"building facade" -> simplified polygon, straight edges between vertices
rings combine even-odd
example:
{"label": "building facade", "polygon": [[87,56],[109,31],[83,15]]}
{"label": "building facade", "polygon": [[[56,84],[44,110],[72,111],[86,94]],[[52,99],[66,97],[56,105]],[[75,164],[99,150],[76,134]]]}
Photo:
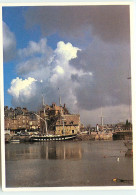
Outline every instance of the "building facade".
{"label": "building facade", "polygon": [[38,113],[30,112],[25,108],[22,108],[18,107],[14,109],[10,108],[9,110],[7,106],[5,108],[5,130],[10,130],[10,132],[14,133],[22,130],[33,131],[38,131],[40,135],[41,134],[44,135],[48,133],[49,134],[63,135],[76,134],[80,131],[80,115],[76,114],[70,114],[68,110],[65,105],[64,103],[64,106],[57,106],[54,102],[51,106],[47,105],[43,107]]}
{"label": "building facade", "polygon": [[18,131],[25,130],[31,131],[34,130],[39,130],[40,126],[40,120],[37,113],[37,117],[34,113],[35,112],[29,112],[26,108],[20,109],[22,108],[18,107],[14,109],[10,108],[9,110],[7,106],[6,105],[5,114],[4,120],[5,122],[5,130],[10,130],[12,134],[13,133],[14,133]]}
{"label": "building facade", "polygon": [[70,135],[79,133],[80,129],[80,115],[76,114],[70,114],[72,115],[68,114],[70,115],[64,115],[62,116],[56,121],[55,132],[56,135]]}

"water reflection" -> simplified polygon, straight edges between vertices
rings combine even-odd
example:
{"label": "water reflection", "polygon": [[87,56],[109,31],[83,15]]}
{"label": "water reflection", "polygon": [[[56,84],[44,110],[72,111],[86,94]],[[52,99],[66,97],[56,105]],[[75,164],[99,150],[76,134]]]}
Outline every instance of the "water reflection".
{"label": "water reflection", "polygon": [[[79,186],[118,186],[133,185],[133,157],[125,157],[126,148],[122,140],[118,141],[100,141],[64,142],[51,142],[27,144],[22,143],[18,144],[6,144],[6,183],[7,187],[46,187]],[[113,182],[113,178],[118,178],[124,181],[131,181],[131,183],[121,182]],[[117,160],[119,157],[119,161]]]}
{"label": "water reflection", "polygon": [[42,141],[42,143],[24,144],[12,144],[6,145],[6,160],[14,160],[33,159],[61,159],[65,160],[67,159],[74,160],[78,160],[82,158],[82,152],[81,145],[80,143],[68,142],[47,142],[43,143]]}

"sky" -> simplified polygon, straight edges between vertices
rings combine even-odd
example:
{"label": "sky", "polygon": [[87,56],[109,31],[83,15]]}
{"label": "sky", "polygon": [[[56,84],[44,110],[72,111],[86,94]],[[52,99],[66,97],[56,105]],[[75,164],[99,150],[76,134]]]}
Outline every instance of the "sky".
{"label": "sky", "polygon": [[42,101],[42,94],[44,97],[45,103],[50,105],[54,102],[59,103],[59,96],[61,96],[61,102],[66,105],[70,112],[80,114],[82,123],[86,125],[89,124],[94,125],[100,122],[101,115],[104,115],[104,123],[110,123],[125,122],[128,118],[130,121],[131,93],[130,80],[126,79],[131,75],[130,65],[130,30],[129,5],[100,5],[96,6],[43,6],[29,7],[25,6],[15,7],[3,7],[2,11],[3,17],[3,45],[4,67],[4,105],[11,107],[26,107],[30,110],[36,111],[40,108]]}

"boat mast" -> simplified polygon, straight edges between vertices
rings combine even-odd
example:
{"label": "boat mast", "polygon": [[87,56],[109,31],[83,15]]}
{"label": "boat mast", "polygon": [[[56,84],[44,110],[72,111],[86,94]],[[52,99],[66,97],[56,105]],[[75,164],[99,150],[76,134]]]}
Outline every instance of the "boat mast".
{"label": "boat mast", "polygon": [[102,106],[101,108],[101,118],[100,116],[101,120],[101,125],[103,128],[103,123],[104,119],[102,111]]}
{"label": "boat mast", "polygon": [[[45,110],[46,104],[45,106],[43,94],[42,97],[42,102],[43,106],[42,104],[44,112],[44,118],[45,126],[45,130],[46,136],[48,133],[47,126],[47,122],[46,119],[47,121],[46,116],[47,116]],[[43,129],[43,133],[44,135],[44,131]]]}
{"label": "boat mast", "polygon": [[104,117],[102,111],[102,106],[101,108],[101,117],[100,115],[101,123],[101,129],[103,132],[104,121]]}
{"label": "boat mast", "polygon": [[[61,97],[59,93],[59,102],[61,109],[61,115],[63,126],[63,134],[65,135],[64,122],[65,119],[64,119],[62,110]],[[59,91],[59,88],[58,89]]]}

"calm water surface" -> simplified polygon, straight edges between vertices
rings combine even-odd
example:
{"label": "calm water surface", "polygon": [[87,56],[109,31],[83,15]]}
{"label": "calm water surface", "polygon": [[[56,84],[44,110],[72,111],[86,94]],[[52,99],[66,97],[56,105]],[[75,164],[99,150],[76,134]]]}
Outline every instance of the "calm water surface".
{"label": "calm water surface", "polygon": [[[55,142],[33,143],[19,143],[21,144],[14,143],[6,144],[6,187],[45,187],[78,186],[112,186],[133,185],[133,158],[125,155],[127,150],[122,141],[85,141],[79,142],[70,141],[66,142]],[[113,182],[112,179],[117,178],[123,179],[129,181],[123,182]]]}

